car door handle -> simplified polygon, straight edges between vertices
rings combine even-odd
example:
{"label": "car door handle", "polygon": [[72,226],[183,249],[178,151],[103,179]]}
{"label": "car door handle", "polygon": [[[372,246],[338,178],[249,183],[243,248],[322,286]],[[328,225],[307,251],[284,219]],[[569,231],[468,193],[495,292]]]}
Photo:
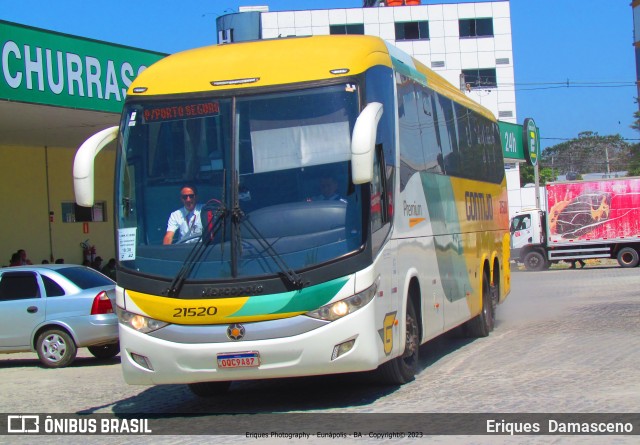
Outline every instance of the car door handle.
{"label": "car door handle", "polygon": [[38,307],[36,306],[31,306],[27,308],[27,312],[32,313],[36,313],[38,311]]}

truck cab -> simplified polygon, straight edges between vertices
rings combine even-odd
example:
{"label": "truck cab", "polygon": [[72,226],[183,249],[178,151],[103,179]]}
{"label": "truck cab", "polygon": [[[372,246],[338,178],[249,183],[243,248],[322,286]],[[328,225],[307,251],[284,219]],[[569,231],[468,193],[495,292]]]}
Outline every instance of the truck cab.
{"label": "truck cab", "polygon": [[523,263],[528,270],[542,270],[549,267],[545,246],[545,236],[546,232],[545,215],[544,211],[537,209],[526,209],[516,213],[511,220],[510,226],[511,240],[511,258],[518,262]]}

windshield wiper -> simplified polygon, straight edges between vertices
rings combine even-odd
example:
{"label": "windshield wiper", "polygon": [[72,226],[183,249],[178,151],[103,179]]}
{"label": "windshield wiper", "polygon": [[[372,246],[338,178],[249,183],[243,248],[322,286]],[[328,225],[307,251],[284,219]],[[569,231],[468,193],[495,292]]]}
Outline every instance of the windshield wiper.
{"label": "windshield wiper", "polygon": [[303,277],[290,268],[279,254],[257,229],[241,209],[236,206],[231,213],[232,222],[236,228],[237,236],[240,237],[240,232],[238,224],[244,224],[247,229],[255,240],[259,243],[264,252],[267,252],[280,270],[280,274],[285,280],[288,290],[299,290],[303,288],[305,284]]}
{"label": "windshield wiper", "polygon": [[[171,297],[176,297],[179,293],[185,281],[205,251],[207,246],[213,241],[214,235],[223,224],[228,214],[228,211],[222,202],[220,202],[211,219],[207,221],[206,228],[196,242],[184,261],[180,270],[171,283],[165,294]],[[201,214],[205,213],[212,210],[214,206],[206,205],[202,207]]]}

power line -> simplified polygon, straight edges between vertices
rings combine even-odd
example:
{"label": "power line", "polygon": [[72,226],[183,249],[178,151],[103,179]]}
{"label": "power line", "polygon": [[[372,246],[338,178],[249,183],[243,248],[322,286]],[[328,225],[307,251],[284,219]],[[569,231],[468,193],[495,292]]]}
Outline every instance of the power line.
{"label": "power line", "polygon": [[499,82],[497,86],[505,90],[512,86],[514,91],[525,91],[546,90],[557,89],[580,88],[626,88],[637,87],[637,83],[634,81],[572,81],[568,79],[565,81],[539,82],[523,82],[511,83]]}

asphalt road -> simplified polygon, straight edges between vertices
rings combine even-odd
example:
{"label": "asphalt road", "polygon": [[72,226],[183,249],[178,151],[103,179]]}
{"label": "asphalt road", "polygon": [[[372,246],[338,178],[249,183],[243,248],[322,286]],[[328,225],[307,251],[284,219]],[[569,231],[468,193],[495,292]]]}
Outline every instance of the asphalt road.
{"label": "asphalt road", "polygon": [[[379,387],[366,374],[234,383],[228,395],[214,399],[198,399],[185,385],[127,386],[120,374],[119,357],[105,361],[95,359],[83,349],[73,366],[62,369],[42,369],[35,354],[13,354],[0,356],[0,413],[73,413],[167,415],[171,418],[189,415],[194,419],[193,432],[212,418],[226,421],[232,413],[275,413],[293,416],[298,413],[317,413],[320,422],[324,414],[347,413],[640,413],[640,268],[624,269],[614,266],[589,266],[585,269],[536,272],[513,271],[512,291],[506,302],[499,307],[495,331],[487,338],[470,340],[451,333],[422,346],[420,360],[421,370],[415,381],[401,387]],[[637,436],[594,437],[520,436],[518,443],[627,443],[638,443]],[[513,443],[508,436],[438,436],[429,438],[430,443]],[[179,436],[147,436],[134,439],[139,443],[203,443],[212,441],[204,436],[187,436],[181,431]],[[264,443],[345,441],[336,439],[255,439],[233,436],[216,436],[215,443],[259,442]],[[103,442],[108,438],[66,436],[65,443]],[[0,436],[0,443],[32,443],[33,439],[27,436]],[[131,436],[110,436],[109,443],[131,443]],[[40,443],[53,443],[54,436],[39,436]],[[396,443],[412,443],[425,440],[405,438]],[[349,437],[348,443],[364,443],[364,439]]]}

